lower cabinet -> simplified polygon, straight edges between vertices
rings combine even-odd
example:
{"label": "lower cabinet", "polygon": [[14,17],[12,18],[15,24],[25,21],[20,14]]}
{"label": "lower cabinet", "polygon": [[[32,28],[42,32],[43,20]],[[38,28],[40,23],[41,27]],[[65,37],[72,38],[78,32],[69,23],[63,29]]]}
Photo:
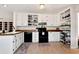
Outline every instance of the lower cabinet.
{"label": "lower cabinet", "polygon": [[60,41],[60,32],[48,32],[49,42],[56,41]]}
{"label": "lower cabinet", "polygon": [[32,32],[32,42],[39,42],[39,32]]}
{"label": "lower cabinet", "polygon": [[15,49],[15,44],[16,46],[15,41],[15,36],[9,35],[10,36],[6,35],[8,36],[0,36],[0,54],[10,54],[14,53]]}
{"label": "lower cabinet", "polygon": [[[48,32],[48,42],[60,41],[60,32]],[[32,42],[38,42],[39,44],[39,32],[32,32]]]}
{"label": "lower cabinet", "polygon": [[13,41],[14,48],[14,52],[18,49],[21,44],[24,43],[24,33],[19,33],[21,34],[16,34],[14,37],[14,43]]}
{"label": "lower cabinet", "polygon": [[8,35],[0,36],[0,54],[13,54],[17,49],[24,41],[24,37],[23,39],[24,34],[23,33],[19,33],[19,34],[12,35]]}

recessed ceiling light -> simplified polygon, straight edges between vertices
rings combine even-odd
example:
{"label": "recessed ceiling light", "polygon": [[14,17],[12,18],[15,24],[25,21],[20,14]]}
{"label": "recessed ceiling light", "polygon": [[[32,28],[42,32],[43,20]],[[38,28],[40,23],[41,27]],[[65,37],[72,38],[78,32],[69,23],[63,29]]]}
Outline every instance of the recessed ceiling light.
{"label": "recessed ceiling light", "polygon": [[4,4],[3,7],[7,7],[8,6]]}
{"label": "recessed ceiling light", "polygon": [[45,8],[45,4],[40,4],[40,9],[44,9]]}

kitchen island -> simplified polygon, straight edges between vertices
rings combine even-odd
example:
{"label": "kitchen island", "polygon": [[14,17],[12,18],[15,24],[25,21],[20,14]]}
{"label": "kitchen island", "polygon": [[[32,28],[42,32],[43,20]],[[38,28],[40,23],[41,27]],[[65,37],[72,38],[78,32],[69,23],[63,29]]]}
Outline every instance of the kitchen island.
{"label": "kitchen island", "polygon": [[18,32],[10,32],[4,33],[0,33],[0,54],[12,54],[21,46],[24,41],[24,33],[20,31]]}

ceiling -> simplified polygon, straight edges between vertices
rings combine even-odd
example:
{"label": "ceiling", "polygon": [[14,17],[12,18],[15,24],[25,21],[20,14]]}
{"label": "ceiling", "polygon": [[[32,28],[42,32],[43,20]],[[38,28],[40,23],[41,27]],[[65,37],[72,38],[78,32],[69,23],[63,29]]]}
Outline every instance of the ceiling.
{"label": "ceiling", "polygon": [[2,11],[13,12],[14,11],[25,12],[38,13],[54,13],[58,12],[69,5],[70,4],[45,4],[45,9],[40,10],[42,9],[40,9],[40,4],[7,4],[7,7],[3,7],[2,3],[1,5],[0,3],[0,10]]}

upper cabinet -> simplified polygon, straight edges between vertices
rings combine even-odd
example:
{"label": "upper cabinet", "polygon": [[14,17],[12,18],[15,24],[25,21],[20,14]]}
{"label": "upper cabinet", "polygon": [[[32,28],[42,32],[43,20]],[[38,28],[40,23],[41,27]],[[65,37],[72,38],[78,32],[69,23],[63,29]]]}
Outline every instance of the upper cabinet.
{"label": "upper cabinet", "polygon": [[41,22],[46,22],[47,24],[47,26],[52,26],[53,24],[53,15],[45,14],[40,14],[38,18],[39,20],[38,19],[39,24]]}
{"label": "upper cabinet", "polygon": [[38,18],[39,19],[38,22],[46,22],[47,24],[47,26],[59,26],[60,24],[60,15],[58,14],[53,14],[55,15],[49,14],[40,14]]}
{"label": "upper cabinet", "polygon": [[28,17],[26,13],[16,13],[15,19],[16,17],[15,22],[16,20],[16,26],[27,26],[28,24]]}
{"label": "upper cabinet", "polygon": [[61,24],[60,18],[60,14],[58,13],[54,15],[53,16],[53,24],[54,22],[53,26],[60,26]]}
{"label": "upper cabinet", "polygon": [[58,14],[45,14],[31,13],[15,13],[14,16],[14,24],[15,28],[17,26],[37,26],[38,24],[42,22],[46,22],[47,24],[47,26],[59,26],[60,24],[60,15]]}
{"label": "upper cabinet", "polygon": [[55,22],[53,21],[55,21],[53,15],[48,15],[47,17],[46,15],[47,25],[48,26],[54,26]]}
{"label": "upper cabinet", "polygon": [[43,14],[39,14],[38,20],[39,24],[41,22],[47,22],[47,16],[49,15]]}

